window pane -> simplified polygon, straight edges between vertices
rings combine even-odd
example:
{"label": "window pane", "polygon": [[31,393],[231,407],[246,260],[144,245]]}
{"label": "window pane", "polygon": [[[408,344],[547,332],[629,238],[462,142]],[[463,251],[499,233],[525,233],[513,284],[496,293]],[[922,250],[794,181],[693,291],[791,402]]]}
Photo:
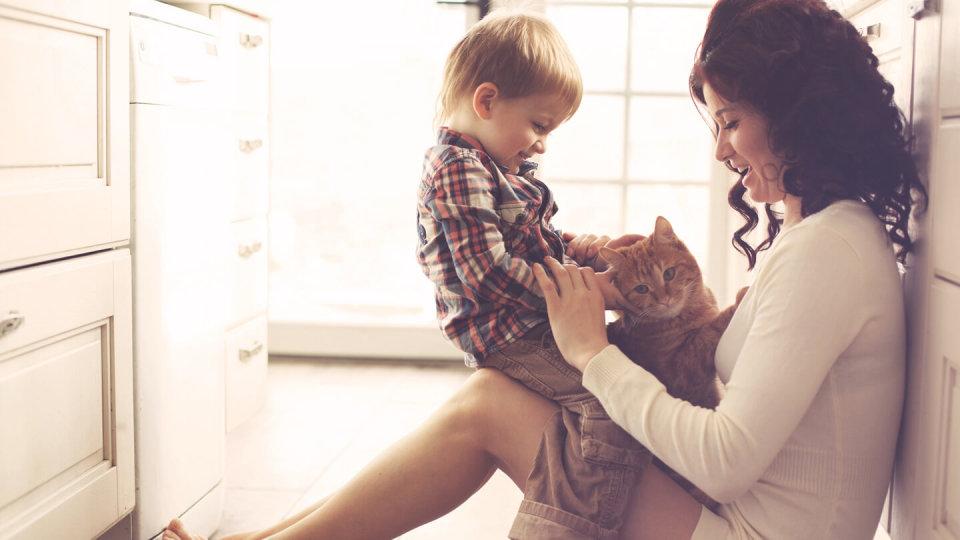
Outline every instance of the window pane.
{"label": "window pane", "polygon": [[693,64],[697,46],[702,38],[709,10],[697,8],[654,8],[638,7],[633,10],[631,73],[631,89],[636,91],[675,92],[687,93],[687,83],[690,70]]}
{"label": "window pane", "polygon": [[626,7],[595,6],[547,6],[546,15],[558,28],[571,50],[580,68],[585,91],[624,91],[626,82],[625,68],[626,64],[628,11]]}
{"label": "window pane", "polygon": [[669,220],[676,234],[686,245],[697,260],[702,270],[706,276],[708,257],[709,191],[708,186],[633,185],[628,188],[628,200],[626,224],[626,232],[648,235],[653,232],[656,216],[662,216]]}
{"label": "window pane", "polygon": [[[317,321],[364,314],[379,324],[422,321],[435,326],[432,285],[421,272],[415,258],[417,236],[414,213],[424,151],[436,141],[432,125],[445,57],[462,35],[469,21],[465,7],[437,5],[433,2],[396,2],[392,0],[371,0],[364,2],[277,3],[272,24],[272,150],[271,211],[276,245],[284,249],[271,249],[270,318]],[[342,22],[346,20],[364,20],[366,33]]]}
{"label": "window pane", "polygon": [[588,96],[583,98],[580,108],[571,120],[557,128],[547,141],[547,151],[543,157],[540,177],[549,182],[551,178],[595,179],[622,179],[624,98],[617,96]]}
{"label": "window pane", "polygon": [[633,180],[656,181],[704,181],[708,179],[712,156],[713,140],[711,133],[689,97],[636,97],[631,100],[629,143],[629,178]]}
{"label": "window pane", "polygon": [[583,183],[561,183],[549,185],[555,194],[559,210],[553,220],[555,226],[565,231],[581,234],[587,233],[614,236],[622,233],[621,214],[623,187],[614,185],[599,185]]}

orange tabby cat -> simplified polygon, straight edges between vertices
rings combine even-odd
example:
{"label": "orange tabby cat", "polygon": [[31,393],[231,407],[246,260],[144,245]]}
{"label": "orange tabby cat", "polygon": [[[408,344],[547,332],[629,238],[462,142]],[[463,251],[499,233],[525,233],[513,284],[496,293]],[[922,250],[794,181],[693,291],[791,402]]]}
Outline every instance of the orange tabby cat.
{"label": "orange tabby cat", "polygon": [[[614,282],[629,303],[618,320],[608,325],[608,339],[633,361],[653,374],[664,384],[670,395],[705,408],[715,408],[720,399],[720,387],[716,375],[714,356],[719,339],[747,289],[740,289],[735,304],[720,312],[712,292],[704,285],[701,272],[696,261],[665,218],[658,216],[653,234],[629,246],[616,249],[601,248],[601,255],[611,266],[615,274]],[[657,459],[658,464],[700,501],[711,508],[717,504]]]}

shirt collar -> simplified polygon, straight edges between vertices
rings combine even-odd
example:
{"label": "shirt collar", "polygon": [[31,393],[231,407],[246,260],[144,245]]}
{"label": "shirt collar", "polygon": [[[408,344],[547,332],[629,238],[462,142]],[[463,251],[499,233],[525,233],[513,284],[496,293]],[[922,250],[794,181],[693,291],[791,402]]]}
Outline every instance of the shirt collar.
{"label": "shirt collar", "polygon": [[[478,150],[489,156],[479,141],[471,136],[446,127],[440,127],[438,135],[438,144],[450,145],[470,149]],[[535,161],[526,160],[521,163],[517,175],[526,177],[537,169],[538,165]],[[491,155],[491,159],[503,173],[510,173],[506,168],[493,160]]]}

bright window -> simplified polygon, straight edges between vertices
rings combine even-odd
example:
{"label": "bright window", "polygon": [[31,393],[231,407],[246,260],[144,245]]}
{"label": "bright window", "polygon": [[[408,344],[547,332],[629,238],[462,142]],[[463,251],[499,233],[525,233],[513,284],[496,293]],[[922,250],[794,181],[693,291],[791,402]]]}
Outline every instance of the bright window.
{"label": "bright window", "polygon": [[555,188],[560,209],[555,222],[566,230],[617,235],[627,232],[650,233],[658,214],[668,218],[701,264],[708,281],[722,281],[723,265],[710,252],[713,240],[711,224],[718,222],[711,212],[711,185],[715,169],[712,157],[712,137],[692,103],[687,88],[687,78],[705,25],[710,5],[702,2],[628,2],[548,1],[545,14],[559,27],[581,67],[585,92],[583,104],[572,120],[557,130],[543,159],[543,179]]}
{"label": "bright window", "polygon": [[[447,347],[437,329],[432,285],[423,275],[416,261],[415,205],[423,153],[435,140],[433,122],[445,56],[477,16],[476,8],[427,0],[368,0],[364,2],[277,2],[273,7],[271,104],[272,168],[271,219],[271,351],[284,353],[332,355],[423,355],[419,346],[432,339],[438,348]],[[727,297],[729,239],[725,195],[729,178],[717,174],[709,132],[686,94],[686,78],[709,8],[704,2],[623,2],[606,1],[546,2],[543,9],[565,35],[582,69],[586,92],[579,113],[550,137],[540,176],[555,189],[561,210],[555,223],[566,230],[616,235],[626,232],[649,233],[657,215],[667,216],[700,261],[709,284],[721,298]]]}

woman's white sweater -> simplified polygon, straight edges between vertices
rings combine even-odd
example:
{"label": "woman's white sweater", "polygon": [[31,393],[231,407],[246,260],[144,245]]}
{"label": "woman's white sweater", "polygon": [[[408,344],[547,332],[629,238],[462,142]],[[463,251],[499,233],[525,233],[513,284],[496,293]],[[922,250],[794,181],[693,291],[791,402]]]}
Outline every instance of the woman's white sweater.
{"label": "woman's white sweater", "polygon": [[584,385],[599,398],[611,417],[666,463],[723,505],[719,512],[743,538],[870,539],[876,529],[891,473],[903,399],[905,363],[905,326],[901,284],[891,244],[879,220],[861,203],[843,200],[780,232],[719,344],[714,361],[726,391],[716,410],[703,409],[672,397],[653,375],[629,361],[615,346],[609,346],[592,359],[584,372]]}

